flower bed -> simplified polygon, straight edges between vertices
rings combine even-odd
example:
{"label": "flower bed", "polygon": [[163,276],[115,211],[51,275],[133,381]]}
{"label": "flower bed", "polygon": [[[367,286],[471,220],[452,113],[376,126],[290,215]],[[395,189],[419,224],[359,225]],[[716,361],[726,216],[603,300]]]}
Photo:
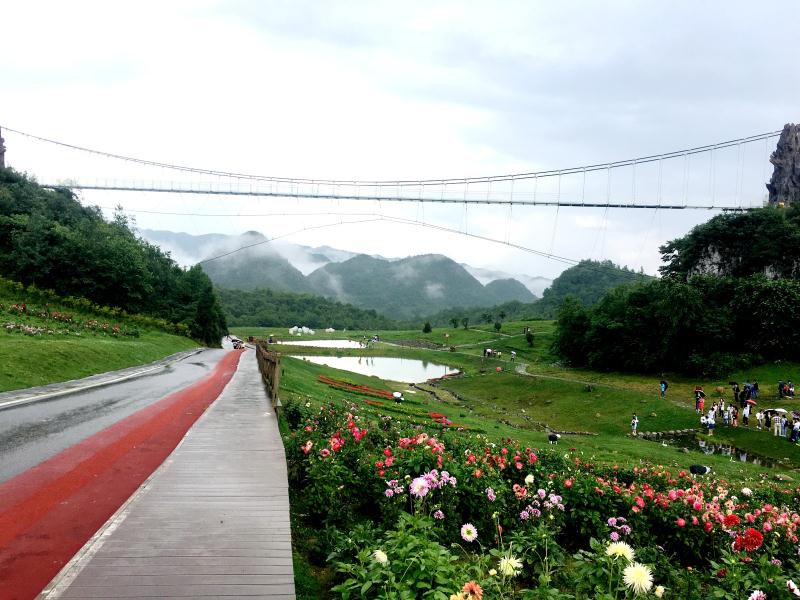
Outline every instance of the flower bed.
{"label": "flower bed", "polygon": [[736,488],[721,480],[697,481],[684,471],[649,464],[629,470],[597,466],[578,453],[522,447],[510,439],[498,445],[482,434],[430,430],[386,415],[371,420],[354,404],[345,412],[328,405],[318,410],[306,409],[295,430],[284,436],[294,514],[303,515],[310,528],[303,550],[319,562],[328,561],[338,574],[334,591],[343,597],[392,598],[611,598],[645,596],[684,598],[746,598],[758,591],[770,598],[791,597],[792,580],[798,580],[798,489],[759,484],[753,488]]}
{"label": "flower bed", "polygon": [[318,378],[319,381],[335,389],[352,392],[385,399],[393,399],[393,395],[390,391],[375,389],[365,385],[354,384],[342,380],[338,380],[321,374]]}

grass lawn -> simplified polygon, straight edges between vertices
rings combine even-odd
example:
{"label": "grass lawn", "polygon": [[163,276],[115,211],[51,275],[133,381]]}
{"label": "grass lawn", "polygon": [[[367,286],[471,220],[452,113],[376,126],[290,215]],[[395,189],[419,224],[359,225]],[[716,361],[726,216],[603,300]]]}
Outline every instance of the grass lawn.
{"label": "grass lawn", "polygon": [[[196,347],[197,343],[190,339],[170,334],[160,330],[128,325],[123,318],[120,322],[111,322],[108,317],[61,307],[54,303],[49,304],[50,315],[59,312],[70,315],[72,319],[68,322],[42,316],[43,306],[27,303],[25,312],[16,311],[12,305],[24,303],[25,298],[0,285],[0,321],[4,326],[0,332],[0,392],[59,382],[152,362],[174,353]],[[114,335],[102,329],[102,325],[107,323],[111,326],[119,324],[122,332],[136,330],[138,335]],[[39,328],[55,332],[29,335],[13,328],[14,325]],[[95,321],[95,328],[89,328],[82,326],[88,321]]]}
{"label": "grass lawn", "polygon": [[151,362],[180,351],[198,346],[193,340],[160,332],[142,332],[140,338],[86,337],[79,338],[36,336],[0,332],[0,391],[7,391],[74,379]]}

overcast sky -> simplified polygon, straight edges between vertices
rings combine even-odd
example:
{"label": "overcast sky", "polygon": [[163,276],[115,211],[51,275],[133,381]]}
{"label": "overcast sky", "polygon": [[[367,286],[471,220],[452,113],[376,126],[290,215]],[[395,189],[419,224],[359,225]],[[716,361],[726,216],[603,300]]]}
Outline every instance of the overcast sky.
{"label": "overcast sky", "polygon": [[[412,179],[487,175],[569,167],[671,151],[781,129],[786,122],[800,122],[800,72],[791,27],[800,21],[800,3],[793,0],[756,2],[377,2],[232,1],[42,2],[5,3],[0,30],[0,125],[79,145],[163,162],[266,175],[343,179]],[[84,202],[107,207],[122,204],[142,227],[194,233],[259,231],[300,243],[394,256],[436,252],[476,266],[554,278],[566,264],[498,244],[419,226],[374,222],[309,229],[354,218],[317,213],[389,213],[574,259],[606,259],[654,274],[659,263],[658,245],[683,234],[715,213],[688,211],[427,205],[129,193],[83,192]],[[52,148],[5,132],[8,164],[41,177],[109,178],[127,176],[168,181],[170,171],[133,172],[129,166]],[[766,159],[773,148],[763,142],[716,156],[713,193],[747,205],[760,205],[771,169]],[[678,197],[707,201],[712,189],[709,162],[678,160],[664,167],[662,186]],[[610,182],[598,175],[589,184],[592,196],[658,198],[657,174],[642,168],[634,181],[631,171],[614,173]],[[562,193],[578,195],[580,181],[563,180]],[[240,217],[236,215],[311,212],[309,216]],[[152,211],[225,215],[221,217],[155,215]]]}

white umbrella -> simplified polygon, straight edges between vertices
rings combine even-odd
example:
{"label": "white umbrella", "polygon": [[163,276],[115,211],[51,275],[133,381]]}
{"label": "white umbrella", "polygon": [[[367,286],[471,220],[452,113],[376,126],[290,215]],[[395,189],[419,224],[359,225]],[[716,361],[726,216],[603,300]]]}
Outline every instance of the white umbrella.
{"label": "white umbrella", "polygon": [[786,410],[782,408],[775,408],[773,409],[769,409],[772,410],[773,412],[782,413],[787,413],[787,410]]}

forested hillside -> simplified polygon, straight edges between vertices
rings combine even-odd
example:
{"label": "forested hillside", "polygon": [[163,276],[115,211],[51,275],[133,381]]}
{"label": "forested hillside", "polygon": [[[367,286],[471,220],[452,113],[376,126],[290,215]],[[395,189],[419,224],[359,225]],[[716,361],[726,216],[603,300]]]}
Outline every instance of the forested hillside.
{"label": "forested hillside", "polygon": [[125,217],[119,214],[111,223],[104,219],[99,208],[82,206],[69,189],[48,190],[10,169],[0,169],[0,276],[25,284],[53,290],[61,295],[85,297],[99,305],[117,307],[131,313],[146,314],[187,325],[192,337],[210,345],[216,345],[226,330],[225,319],[209,278],[198,266],[185,271],[158,248],[136,237]]}
{"label": "forested hillside", "polygon": [[430,313],[457,305],[466,306],[488,306],[502,299],[513,299],[526,298],[533,301],[534,297],[521,283],[508,281],[485,287],[459,264],[444,255],[428,255],[416,256],[394,261],[388,261],[365,255],[359,255],[343,262],[328,264],[310,274],[307,279],[315,292],[362,308],[378,310],[383,314],[395,319],[418,319]]}
{"label": "forested hillside", "polygon": [[800,279],[800,207],[793,205],[787,209],[772,207],[740,213],[722,214],[696,227],[686,236],[669,242],[660,248],[664,265],[660,270],[663,275],[686,280],[693,275],[701,274],[728,275],[735,277],[746,277],[752,274],[761,273],[771,278]]}
{"label": "forested hillside", "polygon": [[800,212],[796,209],[764,208],[740,214],[718,216],[695,228],[689,235],[664,245],[661,250],[665,265],[661,270],[665,278],[618,288],[607,294],[591,309],[573,301],[566,302],[559,313],[554,349],[568,364],[606,370],[624,370],[644,372],[671,370],[695,374],[722,374],[768,360],[800,360],[800,289],[799,272]]}
{"label": "forested hillside", "polygon": [[262,327],[296,325],[314,328],[357,329],[393,329],[397,327],[396,322],[372,310],[365,310],[317,296],[265,289],[247,290],[237,290],[219,289],[218,291],[229,325],[234,326],[258,326]]}
{"label": "forested hillside", "polygon": [[631,270],[616,265],[610,261],[602,261],[584,260],[562,272],[549,288],[544,291],[540,306],[541,314],[553,317],[566,297],[571,296],[578,300],[585,307],[592,306],[610,290],[619,285],[644,280],[647,276],[638,274]]}

